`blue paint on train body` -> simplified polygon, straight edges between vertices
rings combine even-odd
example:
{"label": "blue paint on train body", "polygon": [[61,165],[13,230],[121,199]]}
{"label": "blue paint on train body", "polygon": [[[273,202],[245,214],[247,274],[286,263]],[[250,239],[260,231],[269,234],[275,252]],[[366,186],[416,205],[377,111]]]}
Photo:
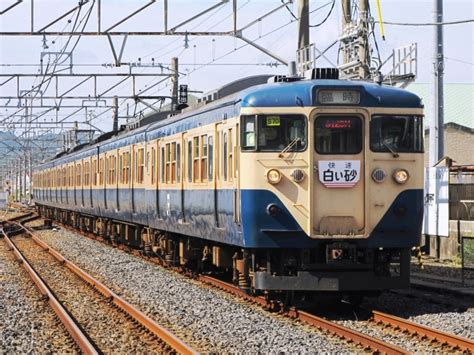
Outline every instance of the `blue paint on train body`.
{"label": "blue paint on train body", "polygon": [[[234,191],[229,189],[217,191],[217,198],[214,190],[186,190],[183,197],[181,190],[160,190],[158,205],[151,203],[147,196],[156,196],[156,190],[133,189],[133,197],[130,189],[118,189],[121,199],[120,209],[105,207],[95,208],[87,205],[75,204],[63,204],[53,201],[43,201],[40,197],[37,202],[56,207],[68,209],[86,214],[132,223],[137,223],[161,230],[195,237],[246,248],[314,248],[331,241],[314,240],[304,232],[279,198],[273,193],[267,190],[241,190],[241,213],[242,219],[239,224],[234,221],[232,200]],[[350,241],[362,248],[408,248],[419,245],[423,215],[423,190],[407,190],[400,193],[367,239]],[[104,196],[104,190],[92,190],[92,204],[97,207]],[[280,213],[274,218],[267,213],[267,208],[271,203],[280,207]],[[91,193],[91,190],[84,190],[84,194]],[[133,207],[131,201],[135,200],[135,210]]]}

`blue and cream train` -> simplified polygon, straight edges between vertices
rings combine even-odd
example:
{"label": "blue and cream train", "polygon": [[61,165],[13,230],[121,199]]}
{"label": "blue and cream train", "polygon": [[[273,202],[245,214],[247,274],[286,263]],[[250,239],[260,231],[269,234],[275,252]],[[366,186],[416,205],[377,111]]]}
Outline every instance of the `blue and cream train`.
{"label": "blue and cream train", "polygon": [[419,245],[423,210],[423,106],[419,97],[404,90],[370,83],[338,80],[284,81],[253,86],[213,101],[203,103],[137,129],[111,133],[95,142],[72,150],[36,167],[34,174],[34,199],[40,213],[117,242],[140,248],[175,265],[185,265],[203,269],[233,271],[234,283],[251,290],[331,291],[368,291],[407,287],[409,283],[410,248]]}

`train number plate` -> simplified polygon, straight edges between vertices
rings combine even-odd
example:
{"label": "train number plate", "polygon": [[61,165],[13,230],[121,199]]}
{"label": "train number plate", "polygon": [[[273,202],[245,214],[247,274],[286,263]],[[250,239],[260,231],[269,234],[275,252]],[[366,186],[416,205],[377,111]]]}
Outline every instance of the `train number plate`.
{"label": "train number plate", "polygon": [[349,188],[356,185],[360,178],[360,160],[322,160],[318,162],[319,181],[326,187],[331,188]]}

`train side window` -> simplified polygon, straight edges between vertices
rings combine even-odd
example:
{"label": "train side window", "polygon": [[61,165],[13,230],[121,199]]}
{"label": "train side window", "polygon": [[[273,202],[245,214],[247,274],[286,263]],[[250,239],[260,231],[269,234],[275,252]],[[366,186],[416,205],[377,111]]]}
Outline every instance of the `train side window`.
{"label": "train side window", "polygon": [[129,184],[130,180],[130,176],[131,166],[130,168],[131,161],[130,156],[130,152],[126,152],[124,158],[124,168],[125,166],[124,175],[124,182],[125,184]]}
{"label": "train side window", "polygon": [[140,184],[142,184],[144,181],[144,156],[144,148],[139,148],[138,151],[137,168],[137,178],[136,182]]}
{"label": "train side window", "polygon": [[208,165],[208,146],[207,135],[202,135],[201,138],[201,163],[200,170],[201,174],[200,178],[201,182],[207,182],[207,178],[208,168],[207,163]]}
{"label": "train side window", "polygon": [[164,183],[165,183],[165,147],[162,147],[161,150],[161,182]]}
{"label": "train side window", "polygon": [[84,185],[89,186],[90,182],[90,175],[89,166],[89,162],[85,162],[84,165]]}
{"label": "train side window", "polygon": [[62,182],[63,187],[67,187],[67,177],[66,168],[64,168],[66,167],[62,168],[62,172],[63,184]]}
{"label": "train side window", "polygon": [[92,182],[93,186],[97,186],[97,161],[95,158],[92,163]]}
{"label": "train side window", "polygon": [[234,164],[233,145],[233,141],[232,136],[233,130],[231,129],[229,129],[228,146],[229,144],[228,151],[228,156],[229,154],[228,163],[229,171],[228,173],[229,181],[232,181],[233,179],[234,169],[233,162]]}
{"label": "train side window", "polygon": [[193,152],[193,182],[199,182],[199,177],[200,179],[199,172],[199,168],[200,152],[199,145],[200,147],[199,140],[199,136],[193,138],[194,149]]}
{"label": "train side window", "polygon": [[213,154],[214,156],[213,147],[213,138],[214,137],[210,136],[208,138],[208,165],[208,179],[210,182],[213,181]]}
{"label": "train side window", "polygon": [[192,180],[192,160],[193,162],[192,155],[192,142],[190,139],[188,142],[188,173],[187,171],[188,178],[188,182],[191,182]]}
{"label": "train side window", "polygon": [[99,185],[101,185],[101,187],[104,183],[104,158],[100,158],[99,163]]}
{"label": "train side window", "polygon": [[171,181],[171,147],[170,143],[167,143],[166,146],[166,168],[165,180],[168,185],[174,181]]}
{"label": "train side window", "polygon": [[178,143],[176,145],[176,181],[179,183],[181,180],[181,145],[182,144]]}
{"label": "train side window", "polygon": [[81,166],[82,165],[78,164],[76,166],[76,187],[80,187],[81,185]]}
{"label": "train side window", "polygon": [[176,144],[174,141],[171,145],[171,181],[172,183],[176,183],[176,164],[177,166],[176,159]]}
{"label": "train side window", "polygon": [[153,147],[152,146],[151,153],[151,182],[153,186],[155,183],[156,171],[155,173],[156,163],[156,149]]}
{"label": "train side window", "polygon": [[227,133],[224,133],[223,136],[223,180],[226,181],[227,181],[228,168],[228,146]]}

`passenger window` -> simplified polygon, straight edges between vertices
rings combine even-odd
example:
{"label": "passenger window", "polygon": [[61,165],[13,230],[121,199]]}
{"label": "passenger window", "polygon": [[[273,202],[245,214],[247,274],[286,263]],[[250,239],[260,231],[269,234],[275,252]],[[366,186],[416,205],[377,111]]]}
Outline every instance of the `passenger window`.
{"label": "passenger window", "polygon": [[155,184],[156,170],[156,149],[153,147],[151,151],[151,181],[153,185]]}
{"label": "passenger window", "polygon": [[176,143],[173,142],[171,145],[171,183],[176,183]]}
{"label": "passenger window", "polygon": [[199,145],[200,147],[199,141],[199,137],[194,137],[193,140],[194,144],[193,157],[193,182],[199,182],[199,168],[200,152]]}
{"label": "passenger window", "polygon": [[224,133],[223,136],[223,173],[224,181],[227,181],[228,165],[228,148],[227,133]]}
{"label": "passenger window", "polygon": [[170,173],[171,155],[170,144],[168,142],[165,147],[165,154],[166,158],[165,163],[165,181],[168,185],[171,181]]}
{"label": "passenger window", "polygon": [[357,117],[346,117],[324,116],[322,117],[318,117],[315,122],[315,149],[320,154],[357,154],[361,152],[362,148],[362,120]]}
{"label": "passenger window", "polygon": [[176,146],[176,178],[177,182],[180,182],[181,180],[181,150],[180,146],[182,146],[178,143]]}
{"label": "passenger window", "polygon": [[232,181],[234,172],[233,170],[234,168],[233,163],[234,165],[233,154],[233,141],[232,136],[233,130],[231,129],[229,129],[229,138],[228,136],[229,143],[228,152],[229,156],[228,163],[229,167],[229,171],[228,175],[229,177],[229,181]]}
{"label": "passenger window", "polygon": [[164,183],[165,183],[165,147],[162,147],[161,150],[161,182]]}
{"label": "passenger window", "polygon": [[213,138],[214,137],[210,136],[208,138],[208,162],[208,179],[210,182],[213,181]]}
{"label": "passenger window", "polygon": [[208,169],[207,165],[208,161],[208,146],[207,135],[203,135],[202,137],[201,135],[201,148],[202,146],[201,153],[201,164],[200,168],[201,174],[201,182],[207,182],[207,177]]}
{"label": "passenger window", "polygon": [[192,180],[192,160],[193,162],[192,155],[192,142],[190,139],[188,142],[188,173],[187,171],[188,177],[188,182],[191,182]]}

